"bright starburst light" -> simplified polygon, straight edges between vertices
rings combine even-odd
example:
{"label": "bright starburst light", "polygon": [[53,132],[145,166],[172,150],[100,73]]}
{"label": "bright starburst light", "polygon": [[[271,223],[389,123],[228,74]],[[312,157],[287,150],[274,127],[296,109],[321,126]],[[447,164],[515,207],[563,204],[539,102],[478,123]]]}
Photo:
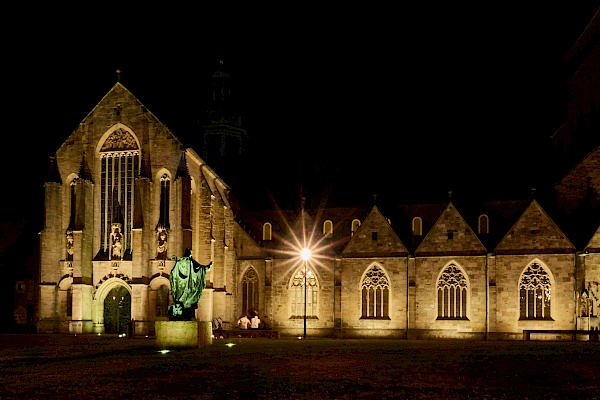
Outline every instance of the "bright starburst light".
{"label": "bright starburst light", "polygon": [[305,261],[309,260],[310,259],[312,254],[311,250],[307,248],[303,248],[301,251],[301,258]]}
{"label": "bright starburst light", "polygon": [[[287,219],[288,214],[281,209],[272,195],[271,197],[274,207],[280,216],[284,225],[282,234],[279,238],[281,246],[273,251],[283,256],[288,256],[289,267],[293,270],[302,266],[310,271],[312,266],[318,266],[323,269],[327,270],[331,270],[331,264],[324,260],[330,260],[336,256],[333,251],[339,243],[327,238],[321,230],[322,218],[329,195],[329,193],[323,193],[321,199],[321,204],[316,210],[314,218],[309,215],[304,206],[305,199],[303,197],[301,203],[300,215],[294,217],[294,222]],[[342,237],[340,243],[345,241]]]}

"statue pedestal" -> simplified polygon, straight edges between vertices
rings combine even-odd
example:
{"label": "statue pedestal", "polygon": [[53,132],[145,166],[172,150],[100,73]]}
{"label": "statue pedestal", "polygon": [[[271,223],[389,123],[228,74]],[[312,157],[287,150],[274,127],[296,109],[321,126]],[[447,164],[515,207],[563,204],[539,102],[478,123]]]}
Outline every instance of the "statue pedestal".
{"label": "statue pedestal", "polygon": [[197,321],[155,321],[155,347],[162,349],[189,348],[198,348],[198,325]]}
{"label": "statue pedestal", "polygon": [[202,347],[212,344],[212,326],[210,322],[202,321],[155,321],[155,347],[161,349],[195,348]]}
{"label": "statue pedestal", "polygon": [[198,347],[205,347],[209,345],[212,345],[213,341],[212,330],[212,321],[198,321],[198,332],[197,330]]}

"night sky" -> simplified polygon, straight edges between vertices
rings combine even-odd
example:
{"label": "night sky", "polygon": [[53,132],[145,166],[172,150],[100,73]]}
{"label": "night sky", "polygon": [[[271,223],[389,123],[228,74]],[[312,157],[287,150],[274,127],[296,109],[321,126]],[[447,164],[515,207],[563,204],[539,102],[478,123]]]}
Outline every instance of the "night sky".
{"label": "night sky", "polygon": [[233,80],[244,124],[256,150],[270,162],[256,167],[282,199],[299,185],[295,177],[330,176],[333,170],[338,191],[357,199],[395,194],[406,200],[445,201],[449,189],[458,197],[480,192],[497,198],[526,196],[531,187],[539,184],[547,160],[538,154],[547,139],[559,127],[565,116],[563,57],[600,6],[600,1],[561,1],[536,3],[538,7],[520,2],[480,3],[468,6],[445,2],[406,6],[402,3],[332,6],[300,4],[296,7],[246,5],[244,9],[210,8],[196,5],[189,9],[127,9],[117,4],[103,8],[62,10],[53,4],[46,9],[18,10],[4,29],[5,122],[3,134],[6,176],[24,190],[2,195],[3,206],[15,210],[10,214],[29,213],[30,207],[41,208],[41,197],[48,159],[117,81],[116,68],[122,69],[121,82],[179,137],[196,135],[203,105],[209,93],[208,82],[219,58],[223,58]]}

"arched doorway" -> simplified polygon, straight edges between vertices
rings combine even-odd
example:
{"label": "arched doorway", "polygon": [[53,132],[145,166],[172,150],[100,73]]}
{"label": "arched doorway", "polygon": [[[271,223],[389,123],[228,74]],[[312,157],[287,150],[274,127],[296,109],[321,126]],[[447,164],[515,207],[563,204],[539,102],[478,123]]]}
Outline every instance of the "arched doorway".
{"label": "arched doorway", "polygon": [[125,287],[121,286],[115,286],[108,294],[104,300],[104,329],[105,333],[126,333],[128,325],[131,319],[131,295]]}

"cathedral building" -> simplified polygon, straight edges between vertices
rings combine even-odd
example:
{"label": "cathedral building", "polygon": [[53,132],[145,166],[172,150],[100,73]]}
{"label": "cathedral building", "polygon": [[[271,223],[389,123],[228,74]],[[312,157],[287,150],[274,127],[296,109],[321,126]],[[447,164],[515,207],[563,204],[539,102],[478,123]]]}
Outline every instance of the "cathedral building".
{"label": "cathedral building", "polygon": [[[201,265],[213,262],[195,317],[203,322],[221,318],[227,327],[236,328],[238,318],[252,308],[283,336],[420,339],[455,338],[499,340],[522,339],[524,330],[584,330],[600,328],[600,145],[598,141],[600,93],[599,17],[597,13],[569,54],[570,65],[568,118],[552,137],[560,161],[551,198],[529,197],[517,200],[479,201],[435,203],[380,205],[375,197],[372,204],[341,207],[302,201],[296,210],[249,209],[216,166],[228,147],[241,154],[246,135],[239,118],[225,110],[223,103],[230,91],[227,73],[214,74],[215,104],[205,125],[204,148],[188,147],[121,83],[117,82],[72,132],[52,157],[45,188],[45,224],[40,236],[40,269],[37,332],[92,333],[121,333],[131,328],[136,335],[153,335],[155,321],[166,320],[170,296],[169,273],[187,248]],[[218,150],[214,166],[207,163],[213,148]]]}

